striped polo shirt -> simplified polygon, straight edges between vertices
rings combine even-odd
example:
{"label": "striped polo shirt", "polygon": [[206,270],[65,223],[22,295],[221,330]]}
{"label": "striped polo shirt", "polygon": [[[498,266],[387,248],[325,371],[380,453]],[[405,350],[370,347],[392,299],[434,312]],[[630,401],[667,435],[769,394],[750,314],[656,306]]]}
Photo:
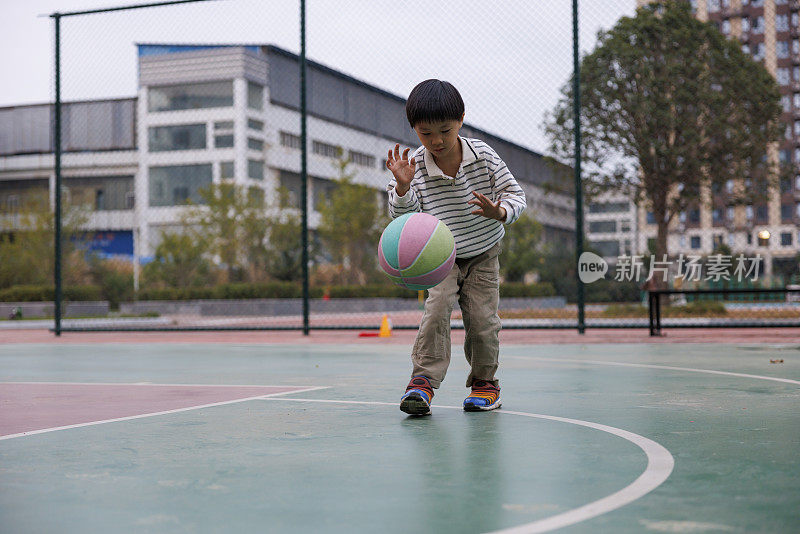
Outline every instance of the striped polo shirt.
{"label": "striped polo shirt", "polygon": [[[479,255],[500,241],[505,234],[504,225],[515,221],[526,207],[525,194],[502,160],[491,147],[481,140],[459,137],[462,144],[462,162],[455,177],[447,176],[436,164],[432,155],[422,145],[414,152],[415,164],[415,175],[408,192],[402,197],[395,192],[396,181],[393,176],[388,188],[390,215],[394,218],[409,212],[422,212],[432,214],[448,226],[455,238],[457,258],[469,258]],[[471,191],[480,192],[494,202],[500,201],[507,214],[504,222],[470,213],[479,207],[467,203],[475,198]]]}

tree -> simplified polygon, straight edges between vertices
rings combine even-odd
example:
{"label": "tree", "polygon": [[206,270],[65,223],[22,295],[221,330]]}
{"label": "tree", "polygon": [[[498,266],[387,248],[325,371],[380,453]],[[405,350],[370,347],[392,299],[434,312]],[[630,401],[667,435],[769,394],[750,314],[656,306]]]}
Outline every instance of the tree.
{"label": "tree", "polygon": [[[26,284],[31,285],[49,285],[54,283],[54,270],[55,256],[54,245],[55,221],[54,212],[50,209],[46,195],[31,198],[21,207],[18,214],[0,217],[0,288]],[[88,221],[88,212],[84,207],[76,205],[66,205],[63,210],[62,225],[62,278],[65,285],[82,285],[87,283],[91,276],[80,245],[82,234],[80,227]]]}
{"label": "tree", "polygon": [[262,195],[259,190],[252,190],[240,185],[225,182],[218,184],[214,184],[199,191],[204,205],[192,206],[183,219],[183,223],[192,239],[197,243],[205,243],[209,252],[218,257],[227,270],[229,281],[262,281],[267,277],[265,248],[269,225]]}
{"label": "tree", "polygon": [[524,280],[525,274],[536,269],[543,255],[540,249],[543,226],[529,214],[523,213],[521,217],[511,225],[506,228],[506,234],[504,238],[503,255],[501,266],[505,279],[510,282],[519,282]]}
{"label": "tree", "polygon": [[[269,235],[266,262],[266,271],[276,279],[284,281],[299,281],[302,276],[302,229],[300,217],[295,210],[281,210],[269,218]],[[284,187],[280,187],[277,192],[278,196],[277,207],[288,205],[289,191]],[[309,242],[309,248],[313,249],[313,245]]]}
{"label": "tree", "polygon": [[336,187],[330,194],[329,202],[322,202],[316,207],[321,215],[321,221],[318,231],[320,237],[332,256],[334,262],[343,265],[349,283],[364,284],[377,273],[377,245],[381,231],[387,221],[379,214],[378,191],[367,186],[353,182],[354,173],[348,172],[349,160],[343,157],[343,151],[339,147],[339,156],[334,164],[337,169]]}
{"label": "tree", "polygon": [[[582,156],[588,194],[607,189],[622,190],[644,199],[652,211],[658,228],[655,248],[656,258],[666,254],[669,224],[678,213],[707,200],[702,192],[731,180],[739,185],[735,202],[742,203],[767,194],[779,175],[767,153],[768,144],[780,141],[784,127],[779,122],[781,110],[778,86],[766,69],[742,51],[738,42],[726,38],[714,25],[694,19],[688,3],[672,0],[639,7],[634,17],[622,17],[610,31],[599,33],[598,46],[582,59],[580,68]],[[555,156],[565,162],[573,157],[573,126],[572,81],[563,86],[561,99],[547,118],[545,127]]]}
{"label": "tree", "polygon": [[213,283],[213,271],[211,263],[207,257],[207,248],[205,243],[196,239],[187,233],[169,232],[164,232],[161,237],[161,241],[154,252],[154,259],[143,267],[143,279],[147,285],[159,288],[177,288],[200,287]]}

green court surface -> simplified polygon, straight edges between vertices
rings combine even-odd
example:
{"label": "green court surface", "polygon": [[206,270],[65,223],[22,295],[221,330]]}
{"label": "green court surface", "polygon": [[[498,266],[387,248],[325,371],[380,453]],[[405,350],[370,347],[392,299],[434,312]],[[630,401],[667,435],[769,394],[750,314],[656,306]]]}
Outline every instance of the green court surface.
{"label": "green court surface", "polygon": [[724,344],[510,345],[501,347],[502,410],[469,414],[460,409],[467,370],[462,351],[455,346],[449,375],[435,396],[432,417],[408,417],[397,408],[410,373],[409,348],[402,345],[56,344],[0,346],[0,530],[7,533],[168,532],[358,532],[402,533],[559,532],[571,533],[710,532],[800,533],[800,345],[741,346]]}

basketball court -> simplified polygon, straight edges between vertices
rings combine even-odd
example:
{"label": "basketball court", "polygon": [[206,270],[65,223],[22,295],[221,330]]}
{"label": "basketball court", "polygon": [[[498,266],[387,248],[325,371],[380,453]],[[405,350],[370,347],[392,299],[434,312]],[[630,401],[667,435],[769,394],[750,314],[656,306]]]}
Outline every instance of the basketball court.
{"label": "basketball court", "polygon": [[7,334],[0,348],[0,514],[5,532],[549,532],[798,532],[800,523],[800,345],[785,332],[778,343],[689,343],[673,336],[671,343],[563,343],[531,344],[508,338],[501,347],[502,410],[472,414],[461,411],[467,369],[456,331],[450,373],[435,397],[432,417],[411,417],[399,411],[398,402],[408,380],[410,333],[397,334],[388,340],[358,339],[354,332],[304,336],[284,332],[279,343],[268,342],[273,333],[228,333],[131,335],[121,334],[68,334],[59,340],[29,332],[24,340]]}

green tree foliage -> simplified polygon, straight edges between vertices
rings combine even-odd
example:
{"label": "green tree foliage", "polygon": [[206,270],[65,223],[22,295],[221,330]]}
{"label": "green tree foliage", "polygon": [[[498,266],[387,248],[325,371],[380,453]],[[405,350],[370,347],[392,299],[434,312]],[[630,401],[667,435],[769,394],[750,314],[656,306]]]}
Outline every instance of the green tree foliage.
{"label": "green tree foliage", "polygon": [[511,282],[519,282],[523,281],[525,274],[536,269],[540,264],[539,260],[542,258],[541,241],[543,226],[525,211],[516,222],[506,228],[506,234],[503,240],[503,255],[501,263],[501,269],[506,281]]}
{"label": "green tree foliage", "polygon": [[[742,185],[737,202],[745,202],[768,192],[778,174],[766,156],[767,144],[781,140],[783,128],[779,122],[781,110],[778,85],[766,69],[743,52],[736,40],[727,39],[714,25],[694,19],[688,3],[672,0],[639,7],[634,17],[624,17],[608,32],[600,32],[597,47],[582,59],[580,68],[582,145],[582,165],[585,170],[588,194],[603,189],[625,190],[645,199],[653,211],[658,228],[655,250],[657,258],[667,253],[668,224],[682,211],[703,201],[702,188],[737,179]],[[566,162],[573,157],[573,124],[572,81],[562,88],[562,98],[547,119],[546,129],[554,156]]]}
{"label": "green tree foliage", "polygon": [[353,182],[353,173],[348,171],[349,162],[339,148],[339,156],[335,163],[338,173],[335,189],[331,192],[327,202],[323,201],[316,207],[322,216],[318,232],[323,243],[333,258],[333,262],[342,266],[347,283],[363,284],[375,278],[378,272],[377,259],[377,244],[381,232],[388,220],[380,212],[379,192],[372,188]]}
{"label": "green tree foliage", "polygon": [[[269,218],[269,232],[268,247],[266,257],[266,271],[277,280],[286,281],[299,281],[302,277],[302,229],[300,215],[294,210],[283,210],[275,212]],[[290,192],[285,188],[281,186],[278,190],[278,206],[285,206],[289,204],[288,197]],[[313,244],[309,242],[309,248],[313,250]]]}
{"label": "green tree foliage", "polygon": [[143,287],[150,289],[201,287],[209,285],[213,282],[213,271],[211,263],[208,258],[206,241],[195,239],[191,234],[176,232],[164,232],[161,237],[161,242],[156,248],[153,260],[142,268]]}
{"label": "green tree foliage", "polygon": [[[38,197],[34,197],[21,206],[18,214],[0,216],[0,289],[17,285],[49,285],[54,283],[54,273],[55,253],[54,249],[55,221],[54,214],[45,195]],[[86,210],[80,206],[65,206],[62,212],[62,274],[64,283],[81,285],[87,283],[86,279],[89,274],[83,252],[80,248],[82,234],[79,228],[89,219]]]}
{"label": "green tree foliage", "polygon": [[251,190],[243,186],[225,182],[202,189],[200,195],[204,205],[192,206],[183,219],[188,234],[197,246],[204,245],[209,253],[217,257],[227,271],[228,281],[233,282],[244,281],[253,282],[267,279],[266,265],[267,261],[265,249],[269,226],[263,196],[259,190]]}

